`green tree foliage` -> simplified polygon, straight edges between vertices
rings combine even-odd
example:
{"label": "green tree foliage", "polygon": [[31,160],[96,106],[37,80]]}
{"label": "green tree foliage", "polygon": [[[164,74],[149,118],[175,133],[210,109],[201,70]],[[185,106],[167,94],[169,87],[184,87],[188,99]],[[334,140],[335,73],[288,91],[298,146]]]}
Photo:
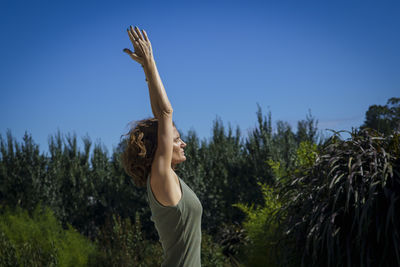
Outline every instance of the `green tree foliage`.
{"label": "green tree foliage", "polygon": [[[124,218],[128,217],[133,218],[135,211],[140,211],[147,226],[150,219],[146,218],[150,211],[146,207],[145,190],[136,188],[123,171],[118,154],[115,150],[110,160],[106,151],[98,143],[94,147],[90,158],[90,152],[92,143],[88,137],[83,138],[84,146],[84,152],[78,150],[76,136],[67,135],[64,139],[59,131],[54,137],[49,138],[49,155],[40,155],[38,145],[34,144],[31,136],[26,133],[21,144],[14,140],[9,130],[7,136],[7,143],[0,134],[0,149],[1,153],[0,170],[0,203],[11,207],[18,206],[30,211],[40,202],[54,211],[56,216],[62,223],[65,229],[68,222],[80,232],[89,237],[93,240],[107,217],[114,213],[119,214]],[[147,232],[154,232],[147,227]]]}
{"label": "green tree foliage", "polygon": [[366,113],[365,123],[360,128],[371,128],[376,130],[386,135],[388,135],[394,132],[400,133],[400,98],[393,97],[388,100],[386,105],[382,106],[382,105],[371,105]]}
{"label": "green tree foliage", "polygon": [[[318,121],[311,115],[311,111],[307,114],[306,119],[298,122],[297,127],[297,131],[295,134],[290,125],[286,122],[279,120],[276,123],[276,131],[273,131],[272,125],[271,112],[268,113],[268,117],[263,117],[261,108],[258,105],[257,117],[258,127],[251,131],[245,145],[246,149],[246,165],[245,170],[251,172],[248,175],[252,176],[252,180],[254,181],[271,185],[274,184],[277,178],[270,164],[265,164],[272,161],[280,166],[280,170],[293,169],[296,165],[297,151],[298,147],[302,142],[307,141],[310,143],[324,142],[324,137],[317,130]],[[247,203],[264,204],[263,198],[258,196],[257,199],[250,199]]]}
{"label": "green tree foliage", "polygon": [[8,204],[12,206],[18,205],[23,208],[30,210],[33,210],[40,200],[46,197],[42,189],[43,184],[50,183],[46,178],[47,159],[44,155],[40,155],[38,145],[34,144],[32,138],[26,133],[23,138],[24,143],[20,144],[12,139],[11,132],[7,132],[7,143],[6,145],[0,134],[0,149],[1,153],[0,172],[0,204]]}
{"label": "green tree foliage", "polygon": [[[271,169],[265,164],[265,160],[274,156],[277,150],[274,146],[271,112],[268,113],[268,117],[262,115],[262,111],[259,105],[256,113],[257,117],[258,127],[249,132],[248,137],[245,143],[245,156],[246,158],[244,167],[245,171],[244,175],[247,175],[252,182],[252,186],[258,187],[256,182],[267,183],[271,183],[273,182]],[[262,197],[257,197],[255,200],[253,194],[253,199],[246,199],[251,203],[262,205]],[[253,192],[260,191],[258,190]]]}
{"label": "green tree foliage", "polygon": [[323,137],[322,133],[318,132],[318,120],[317,120],[312,116],[311,111],[312,110],[309,110],[307,115],[306,116],[306,120],[300,120],[297,125],[296,140],[299,145],[302,141],[307,141],[311,143],[318,143],[322,141],[323,141]]}
{"label": "green tree foliage", "polygon": [[287,122],[279,121],[277,123],[277,131],[275,135],[274,134],[274,139],[276,151],[272,158],[280,162],[283,168],[288,169],[292,168],[294,164],[296,157],[296,151],[298,144],[297,144],[295,135],[292,131],[291,126]]}

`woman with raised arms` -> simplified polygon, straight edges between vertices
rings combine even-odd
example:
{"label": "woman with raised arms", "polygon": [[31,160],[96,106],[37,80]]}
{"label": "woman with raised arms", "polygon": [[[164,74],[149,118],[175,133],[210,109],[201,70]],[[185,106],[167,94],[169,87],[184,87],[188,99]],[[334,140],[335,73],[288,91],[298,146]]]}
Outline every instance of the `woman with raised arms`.
{"label": "woman with raised arms", "polygon": [[174,266],[196,267],[201,266],[201,220],[203,209],[201,203],[194,192],[187,185],[175,172],[176,166],[186,160],[184,152],[185,142],[181,139],[173,121],[173,111],[157,69],[153,54],[151,43],[147,34],[144,30],[140,31],[138,27],[133,28],[130,26],[127,31],[134,48],[134,52],[126,48],[122,50],[143,67],[149,90],[151,108],[154,117],[137,121],[126,135],[126,147],[122,155],[123,166],[127,174],[132,177],[136,185],[147,187],[147,198],[152,214],[151,219],[154,223],[164,252],[163,266]]}

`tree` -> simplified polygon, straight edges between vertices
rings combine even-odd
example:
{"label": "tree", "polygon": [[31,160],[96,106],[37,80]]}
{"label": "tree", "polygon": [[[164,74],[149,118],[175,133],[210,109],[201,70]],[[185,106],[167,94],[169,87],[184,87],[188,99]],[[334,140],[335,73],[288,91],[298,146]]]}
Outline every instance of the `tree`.
{"label": "tree", "polygon": [[384,135],[388,135],[394,132],[400,132],[400,98],[393,97],[388,100],[386,105],[383,106],[379,105],[371,105],[366,113],[366,118],[364,124],[359,128],[371,128],[376,130],[384,134]]}
{"label": "tree", "polygon": [[312,143],[318,143],[318,138],[321,143],[321,139],[323,139],[322,134],[318,133],[318,120],[316,120],[314,116],[312,116],[311,112],[310,108],[309,111],[307,115],[306,116],[306,120],[302,120],[298,121],[297,127],[296,140],[299,145],[302,141],[308,141]]}

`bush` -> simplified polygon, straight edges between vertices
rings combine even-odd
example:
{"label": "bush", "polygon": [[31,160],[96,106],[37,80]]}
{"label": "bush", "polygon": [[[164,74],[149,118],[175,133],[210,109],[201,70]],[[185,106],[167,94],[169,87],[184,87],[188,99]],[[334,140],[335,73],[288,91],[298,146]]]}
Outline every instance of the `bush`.
{"label": "bush", "polygon": [[1,266],[87,266],[89,257],[95,251],[95,247],[89,241],[74,230],[69,224],[69,230],[64,230],[59,223],[50,209],[45,207],[38,205],[30,216],[27,211],[17,207],[13,210],[5,206],[0,217],[0,245],[1,249],[0,256],[0,262]]}
{"label": "bush", "polygon": [[276,212],[281,206],[276,194],[274,194],[271,187],[260,183],[258,184],[262,189],[265,203],[264,207],[261,207],[254,209],[253,205],[249,207],[240,203],[234,205],[246,213],[247,217],[243,224],[243,226],[247,233],[249,241],[244,248],[243,254],[245,257],[245,261],[247,266],[261,267],[266,266],[278,266],[279,252],[276,248],[276,243],[278,239],[276,235],[277,227],[278,226],[274,218]]}
{"label": "bush", "polygon": [[242,266],[240,262],[245,256],[243,253],[244,247],[248,244],[249,240],[248,236],[245,229],[237,222],[233,223],[222,223],[219,229],[218,234],[216,238],[218,243],[222,248],[222,252],[227,258],[228,256],[231,266]]}
{"label": "bush", "polygon": [[229,259],[223,255],[222,247],[217,243],[213,241],[213,240],[212,236],[207,234],[203,231],[202,234],[201,255],[201,265],[204,267],[219,267],[230,266],[232,265],[228,265],[229,261]]}
{"label": "bush", "polygon": [[91,259],[90,264],[92,266],[139,266],[161,266],[163,252],[161,244],[146,240],[143,236],[139,214],[137,211],[135,217],[135,222],[133,225],[129,218],[122,219],[119,215],[113,215],[107,219],[106,223],[102,228],[96,240],[99,250],[97,254]]}
{"label": "bush", "polygon": [[[263,193],[264,204],[262,207],[254,208],[254,205],[249,206],[239,203],[234,205],[243,211],[247,216],[243,226],[247,235],[248,241],[244,243],[243,251],[240,253],[239,258],[243,258],[248,266],[279,266],[284,263],[289,265],[289,262],[283,259],[281,248],[286,246],[286,241],[283,237],[283,233],[279,231],[279,227],[285,218],[286,214],[281,209],[283,200],[279,197],[274,186],[258,183]],[[273,161],[270,157],[266,162],[272,170],[275,182],[289,182],[289,173],[297,173],[306,167],[312,166],[318,154],[317,145],[307,141],[302,141],[296,151],[293,169],[288,169],[279,161]]]}
{"label": "bush", "polygon": [[400,197],[400,157],[399,134],[384,137],[380,133],[368,129],[352,131],[350,140],[344,141],[339,138],[337,133],[328,140],[311,168],[296,171],[291,179],[282,179],[279,193],[283,204],[281,218],[286,218],[281,229],[288,239],[294,242],[292,246],[285,249],[285,258],[297,257],[301,262],[302,266],[400,266],[400,237],[399,233]]}

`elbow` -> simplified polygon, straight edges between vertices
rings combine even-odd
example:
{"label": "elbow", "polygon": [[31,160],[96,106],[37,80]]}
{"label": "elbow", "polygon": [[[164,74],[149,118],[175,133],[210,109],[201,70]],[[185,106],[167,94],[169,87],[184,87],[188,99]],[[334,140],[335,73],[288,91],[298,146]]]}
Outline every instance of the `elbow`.
{"label": "elbow", "polygon": [[172,107],[168,108],[166,108],[161,110],[159,113],[157,117],[159,118],[166,117],[172,117],[173,111]]}

